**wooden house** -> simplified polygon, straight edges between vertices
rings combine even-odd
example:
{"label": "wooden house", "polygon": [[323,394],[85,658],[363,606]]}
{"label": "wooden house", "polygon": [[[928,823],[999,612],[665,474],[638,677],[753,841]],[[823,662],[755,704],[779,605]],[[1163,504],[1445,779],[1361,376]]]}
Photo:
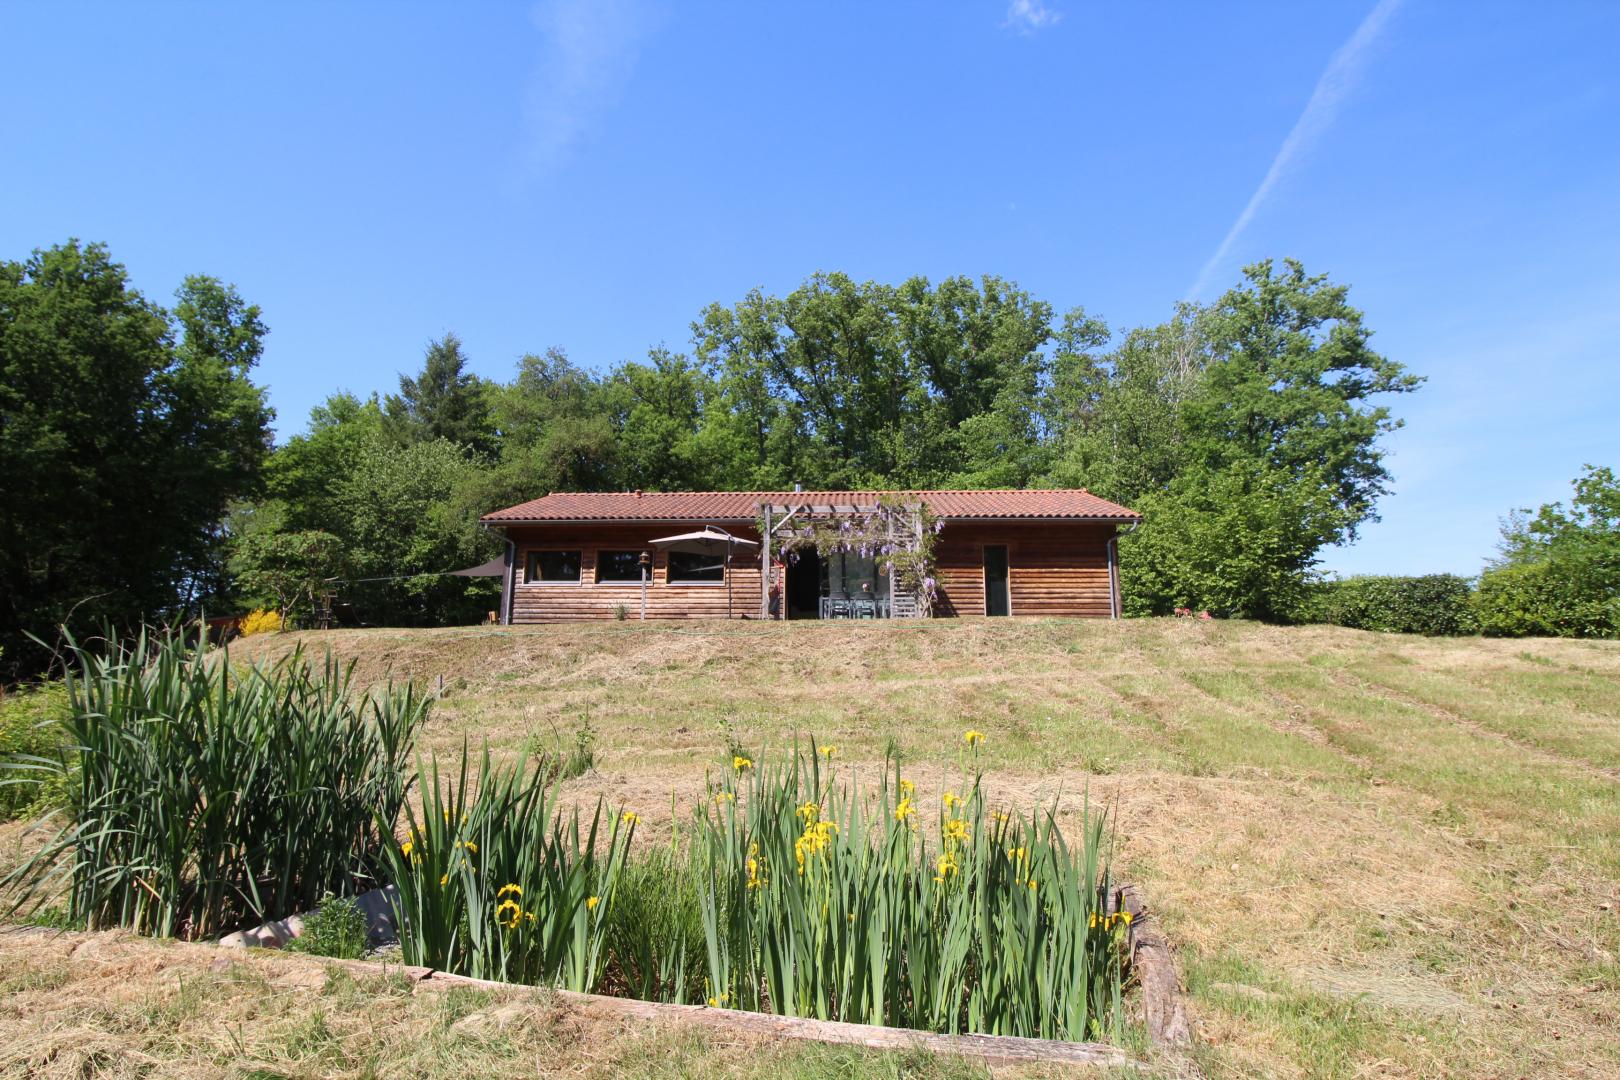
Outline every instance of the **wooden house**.
{"label": "wooden house", "polygon": [[1023,616],[1118,617],[1120,609],[1116,537],[1141,521],[1134,511],[1078,489],[872,492],[556,493],[486,515],[481,521],[507,539],[501,614],[503,624],[619,618],[838,618]]}

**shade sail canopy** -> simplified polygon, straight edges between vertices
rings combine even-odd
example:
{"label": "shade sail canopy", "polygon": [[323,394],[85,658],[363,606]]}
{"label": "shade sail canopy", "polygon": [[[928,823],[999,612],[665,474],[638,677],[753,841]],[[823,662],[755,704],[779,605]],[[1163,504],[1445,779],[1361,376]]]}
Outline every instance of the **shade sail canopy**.
{"label": "shade sail canopy", "polygon": [[483,564],[470,568],[449,572],[447,576],[478,577],[500,577],[506,572],[505,556],[498,556]]}
{"label": "shade sail canopy", "polygon": [[739,548],[756,548],[760,545],[756,542],[732,536],[722,531],[707,528],[703,530],[650,540],[653,546],[666,550],[697,554],[716,554]]}

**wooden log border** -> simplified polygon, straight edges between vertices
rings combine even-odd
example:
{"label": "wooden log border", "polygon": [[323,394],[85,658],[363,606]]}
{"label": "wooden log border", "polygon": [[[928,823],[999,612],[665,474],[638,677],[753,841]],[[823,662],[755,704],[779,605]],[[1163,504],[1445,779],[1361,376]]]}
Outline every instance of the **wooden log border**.
{"label": "wooden log border", "polygon": [[777,1039],[796,1039],[885,1050],[917,1049],[976,1058],[990,1064],[1005,1065],[1052,1063],[1134,1069],[1140,1065],[1125,1050],[1104,1044],[976,1034],[946,1035],[912,1029],[791,1017],[702,1006],[655,1002],[477,979],[419,967],[385,965],[364,961],[329,961],[374,975],[385,969],[387,974],[402,975],[428,991],[464,988],[542,993],[586,1015],[635,1022],[672,1022],[697,1025],[733,1036],[741,1035]]}

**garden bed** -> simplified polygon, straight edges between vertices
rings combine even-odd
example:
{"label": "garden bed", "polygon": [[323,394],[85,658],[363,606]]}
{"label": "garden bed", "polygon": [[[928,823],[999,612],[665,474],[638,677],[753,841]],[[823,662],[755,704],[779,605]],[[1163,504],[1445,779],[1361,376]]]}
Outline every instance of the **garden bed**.
{"label": "garden bed", "polygon": [[1087,808],[1067,838],[1052,807],[1012,813],[986,803],[978,757],[985,734],[962,732],[955,765],[921,791],[896,758],[850,767],[813,739],[771,757],[734,743],[724,747],[701,797],[667,844],[632,849],[639,817],[599,801],[592,813],[561,805],[554,775],[533,762],[468,755],[443,775],[434,760],[407,764],[429,704],[401,687],[358,696],[336,664],[312,665],[296,654],[272,669],[233,670],[172,639],[103,657],[80,653],[73,693],[73,825],[9,881],[27,896],[61,882],[70,897],[65,924],[195,939],[312,907],[326,893],[356,894],[386,881],[403,963],[434,978],[550,988],[621,1004],[600,1007],[705,1016],[704,1022],[841,1042],[921,1041],[940,1047],[1000,1047],[996,1054],[1120,1055],[1119,1043],[1140,1038],[1126,1021],[1125,985],[1139,983],[1150,1042],[1181,1047],[1190,1037],[1167,947],[1134,890],[1113,881],[1107,814]]}
{"label": "garden bed", "polygon": [[[694,1005],[649,1001],[605,994],[555,991],[559,999],[577,1010],[625,1020],[651,1020],[694,1024],[730,1034],[804,1040],[885,1050],[921,1049],[934,1053],[952,1054],[1001,1065],[1048,1063],[1129,1067],[1135,1060],[1122,1048],[1102,1043],[976,1034],[945,1035],[916,1029],[812,1019]],[[1109,912],[1129,911],[1129,972],[1140,994],[1139,1004],[1149,1047],[1158,1053],[1179,1056],[1189,1051],[1194,1040],[1183,997],[1181,981],[1168,942],[1135,885],[1124,885],[1115,890],[1108,905]],[[395,964],[374,960],[328,960],[357,973],[403,977],[424,990],[444,990],[470,986],[509,991],[523,984],[473,978],[421,966]],[[231,936],[233,948],[251,944],[274,948],[287,942],[286,922]]]}

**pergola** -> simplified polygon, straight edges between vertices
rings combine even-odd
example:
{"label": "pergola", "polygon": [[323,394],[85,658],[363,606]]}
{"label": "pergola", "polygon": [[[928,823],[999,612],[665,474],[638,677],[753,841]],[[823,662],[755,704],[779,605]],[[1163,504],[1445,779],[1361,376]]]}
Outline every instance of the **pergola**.
{"label": "pergola", "polygon": [[[812,535],[816,524],[849,523],[860,530],[860,535],[895,550],[917,551],[920,547],[923,528],[922,504],[898,505],[878,503],[790,501],[760,504],[762,558],[760,618],[769,618],[769,598],[773,575],[772,552],[783,547],[777,540],[792,537],[803,538]],[[926,610],[915,594],[893,590],[891,594],[892,612],[896,618],[921,617]]]}

